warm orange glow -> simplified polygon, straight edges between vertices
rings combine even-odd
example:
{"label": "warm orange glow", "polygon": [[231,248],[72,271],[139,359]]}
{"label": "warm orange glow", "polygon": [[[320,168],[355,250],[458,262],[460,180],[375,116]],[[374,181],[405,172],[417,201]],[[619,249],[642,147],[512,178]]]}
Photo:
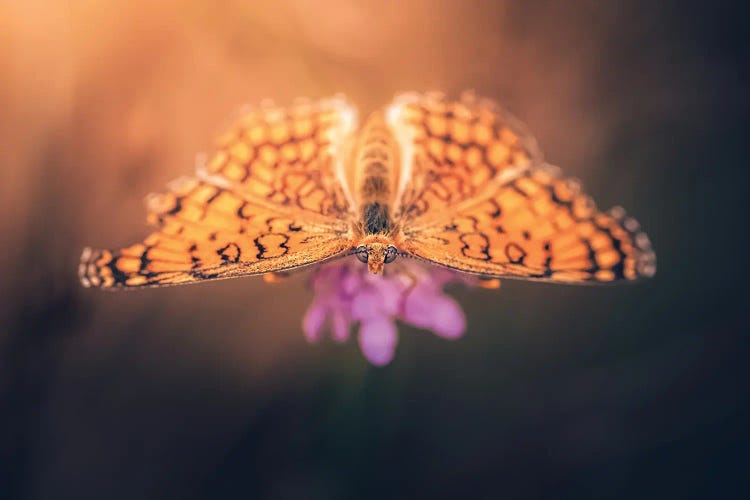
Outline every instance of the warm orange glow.
{"label": "warm orange glow", "polygon": [[[470,6],[462,2],[405,2],[392,9],[375,0],[358,2],[293,0],[273,2],[223,2],[221,8],[194,0],[153,2],[143,0],[98,2],[76,0],[68,2],[0,2],[2,85],[0,131],[0,209],[11,216],[0,221],[6,241],[0,248],[0,260],[9,264],[0,291],[11,296],[29,279],[18,264],[33,254],[40,267],[39,280],[72,287],[80,250],[84,245],[123,247],[150,236],[143,226],[143,194],[160,190],[169,179],[192,174],[197,155],[226,149],[225,156],[209,154],[197,163],[212,172],[226,164],[225,176],[234,182],[242,177],[246,151],[227,147],[237,141],[232,114],[245,103],[256,110],[266,97],[287,108],[303,95],[313,101],[342,92],[359,110],[341,110],[342,134],[328,139],[348,157],[341,139],[373,111],[386,107],[389,124],[402,113],[416,120],[420,112],[408,106],[414,95],[387,106],[398,91],[439,89],[454,97],[467,87],[500,102],[525,120],[550,158],[597,187],[596,194],[616,203],[622,194],[600,184],[614,172],[599,160],[612,142],[613,125],[621,122],[620,108],[598,105],[612,100],[614,89],[603,97],[591,76],[601,70],[602,53],[593,44],[560,58],[560,47],[579,46],[579,34],[588,28],[576,21],[561,23],[558,7],[534,16],[534,30],[520,29],[517,3],[502,1]],[[253,311],[263,307],[273,312],[259,318],[252,328],[298,328],[298,318],[275,314],[293,307],[300,310],[310,297],[300,277],[292,284],[282,284],[284,304],[258,278],[209,286],[209,295],[202,288],[179,291],[186,300],[219,308],[253,299]],[[129,316],[128,301],[147,300],[168,310],[173,294],[135,294],[110,302],[112,316]],[[471,186],[489,182],[481,148],[466,147],[463,158],[472,169]],[[410,164],[413,131],[404,124],[395,136],[404,155],[401,168],[418,176],[420,166]],[[634,194],[659,171],[633,165],[628,177],[617,180]],[[468,137],[481,145],[490,141],[492,113],[481,112]],[[160,235],[177,233],[181,226],[167,221],[150,241],[175,250],[178,242]],[[297,143],[298,153],[307,163],[316,154],[318,142],[311,139]],[[266,194],[271,172],[258,166],[252,189]],[[312,122],[299,120],[291,134],[310,136]],[[560,227],[576,226],[570,214],[553,210]],[[251,357],[262,366],[257,343],[276,345],[265,336],[257,336]],[[573,199],[572,187],[554,184],[559,199]],[[637,262],[625,261],[627,278],[638,276]],[[342,162],[330,167],[337,180],[345,178]],[[211,140],[224,130],[231,130],[218,148]],[[454,124],[445,118],[435,131],[452,131]],[[148,223],[159,226],[160,210],[147,215]],[[248,132],[254,147],[269,139]],[[532,301],[539,289],[534,287],[523,290]],[[216,198],[225,211],[233,199]],[[633,243],[622,247],[633,254],[638,247]],[[554,230],[550,221],[539,235]],[[482,297],[489,307],[498,298]],[[351,204],[354,193],[342,193]],[[251,147],[249,162],[259,152]],[[192,207],[184,216],[195,217]]]}

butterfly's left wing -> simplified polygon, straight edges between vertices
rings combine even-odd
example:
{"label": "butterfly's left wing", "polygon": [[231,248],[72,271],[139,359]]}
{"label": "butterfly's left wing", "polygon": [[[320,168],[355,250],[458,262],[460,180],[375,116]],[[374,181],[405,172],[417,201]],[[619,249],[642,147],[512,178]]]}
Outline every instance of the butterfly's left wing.
{"label": "butterfly's left wing", "polygon": [[196,178],[183,178],[170,183],[169,193],[150,195],[147,202],[149,212],[148,221],[158,228],[142,242],[119,250],[84,250],[78,271],[82,285],[115,289],[171,285],[290,270],[346,254],[352,246],[348,223],[300,211],[298,215],[278,212],[256,203],[242,194],[216,186]]}
{"label": "butterfly's left wing", "polygon": [[529,279],[569,283],[590,283],[651,277],[656,271],[656,260],[648,238],[634,218],[626,217],[623,208],[615,208],[606,213],[598,210],[590,197],[583,193],[577,180],[562,178],[555,167],[536,167],[498,187],[492,195],[476,201],[473,205],[442,217],[417,218],[403,228],[404,236],[403,250],[415,256],[452,269],[491,277]]}
{"label": "butterfly's left wing", "polygon": [[342,96],[313,101],[301,101],[288,108],[264,105],[244,111],[217,140],[216,149],[192,177],[172,182],[167,193],[151,196],[148,201],[149,221],[158,229],[141,243],[119,250],[84,250],[79,271],[82,285],[106,288],[119,288],[167,285],[289,270],[345,254],[351,247],[349,224],[352,202],[343,175],[343,154],[356,123],[356,109]]}
{"label": "butterfly's left wing", "polygon": [[341,95],[314,101],[300,101],[289,107],[280,107],[269,103],[243,111],[217,140],[215,150],[198,170],[197,176],[208,182],[242,194],[246,198],[274,209],[343,219],[351,216],[353,201],[347,185],[344,164],[349,143],[356,127],[357,109]]}

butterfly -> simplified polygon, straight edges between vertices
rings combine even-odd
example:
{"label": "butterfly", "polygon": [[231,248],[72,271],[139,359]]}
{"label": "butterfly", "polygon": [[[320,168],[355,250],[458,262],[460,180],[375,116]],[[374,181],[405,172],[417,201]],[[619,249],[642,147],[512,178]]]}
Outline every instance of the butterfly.
{"label": "butterfly", "polygon": [[513,278],[565,283],[597,283],[639,279],[654,275],[657,263],[648,237],[622,208],[600,211],[576,179],[563,177],[558,168],[545,164],[534,139],[519,121],[489,100],[467,92],[454,101],[436,93],[397,95],[388,106],[369,115],[359,127],[357,110],[344,96],[297,102],[288,108],[266,104],[241,114],[216,143],[215,151],[200,164],[195,174],[172,181],[164,193],[147,196],[148,222],[156,229],[140,243],[118,250],[83,250],[79,271],[82,285],[106,288],[152,287],[288,271],[354,254],[373,274],[380,274],[398,257],[409,257],[488,279]]}

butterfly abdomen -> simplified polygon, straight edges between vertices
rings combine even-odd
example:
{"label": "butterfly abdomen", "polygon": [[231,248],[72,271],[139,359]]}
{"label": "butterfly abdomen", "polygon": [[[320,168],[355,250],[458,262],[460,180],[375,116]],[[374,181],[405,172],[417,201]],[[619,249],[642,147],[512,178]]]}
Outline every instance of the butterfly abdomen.
{"label": "butterfly abdomen", "polygon": [[399,165],[398,146],[381,114],[375,113],[368,118],[359,135],[354,155],[355,169],[355,185],[360,202],[362,222],[365,232],[369,234],[388,232],[393,226],[389,210],[396,186]]}

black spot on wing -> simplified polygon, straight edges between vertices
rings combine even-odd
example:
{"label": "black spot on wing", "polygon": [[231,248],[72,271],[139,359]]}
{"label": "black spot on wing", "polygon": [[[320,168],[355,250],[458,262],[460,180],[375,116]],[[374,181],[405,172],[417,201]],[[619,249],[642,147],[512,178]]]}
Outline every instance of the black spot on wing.
{"label": "black spot on wing", "polygon": [[[259,252],[255,255],[259,259],[265,259],[278,257],[289,254],[289,249],[288,245],[289,239],[288,235],[281,233],[263,233],[254,239],[253,241]],[[274,255],[273,248],[284,250],[279,254]],[[267,253],[271,253],[271,255],[267,255]]]}
{"label": "black spot on wing", "polygon": [[221,257],[224,263],[236,263],[240,260],[241,252],[239,246],[235,243],[230,243],[217,250],[217,254]]}
{"label": "black spot on wing", "polygon": [[519,245],[515,243],[508,243],[505,248],[505,253],[510,263],[517,264],[523,264],[524,260],[527,255],[526,251]]}
{"label": "black spot on wing", "polygon": [[178,213],[182,210],[182,198],[180,197],[176,197],[174,202],[174,206],[169,210],[165,212],[166,214],[170,215],[174,215]]}
{"label": "black spot on wing", "polygon": [[118,268],[117,263],[117,258],[112,258],[106,265],[110,270],[115,284],[125,284],[128,279],[128,275]]}
{"label": "black spot on wing", "polygon": [[489,251],[490,244],[489,240],[485,234],[478,232],[462,234],[459,238],[463,245],[461,251],[464,256],[475,260],[488,261],[492,260]]}

